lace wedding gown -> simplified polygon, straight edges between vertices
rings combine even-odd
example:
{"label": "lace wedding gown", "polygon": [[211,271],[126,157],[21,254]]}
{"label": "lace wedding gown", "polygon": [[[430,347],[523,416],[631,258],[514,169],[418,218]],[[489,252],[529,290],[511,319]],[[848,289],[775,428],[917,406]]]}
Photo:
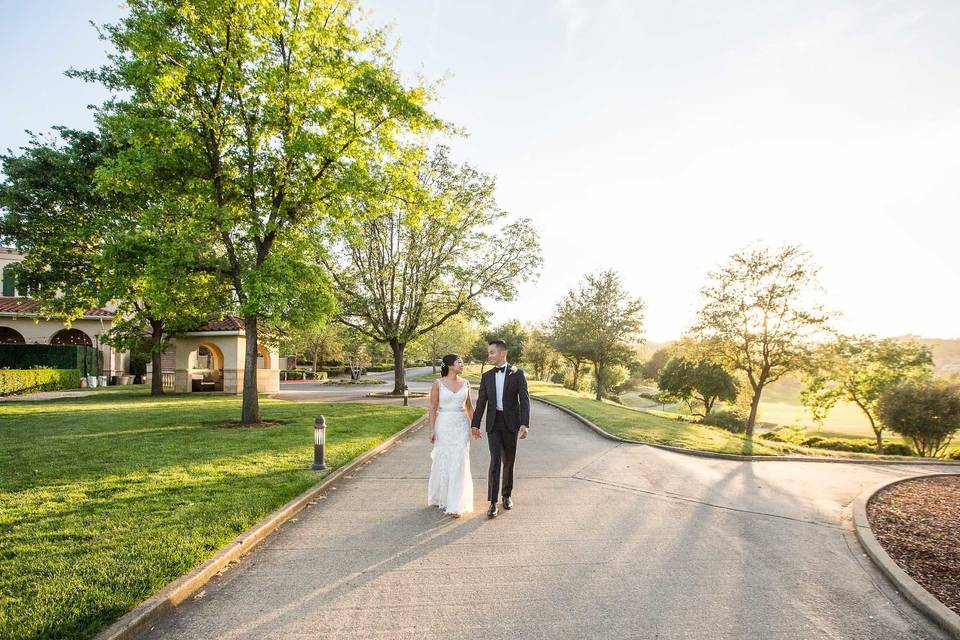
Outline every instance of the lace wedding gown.
{"label": "lace wedding gown", "polygon": [[468,392],[469,383],[463,382],[458,392],[452,392],[440,381],[438,413],[435,424],[435,442],[431,453],[432,465],[428,485],[428,505],[436,505],[449,514],[459,514],[473,511],[473,495],[474,491],[469,458],[469,433],[470,429],[464,407]]}

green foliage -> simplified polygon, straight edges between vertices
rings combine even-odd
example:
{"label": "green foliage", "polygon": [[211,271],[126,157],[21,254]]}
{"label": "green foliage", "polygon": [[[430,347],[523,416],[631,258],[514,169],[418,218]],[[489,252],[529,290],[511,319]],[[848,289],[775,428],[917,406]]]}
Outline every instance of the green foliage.
{"label": "green foliage", "polygon": [[703,415],[708,417],[717,401],[734,402],[739,394],[739,386],[736,380],[720,365],[704,359],[692,361],[682,357],[673,357],[661,368],[658,378],[658,388],[669,398],[687,403],[693,412],[692,401],[699,402],[703,407]]}
{"label": "green foliage", "polygon": [[239,314],[244,318],[247,341],[242,422],[259,422],[255,361],[258,341],[286,332],[292,326],[321,323],[334,311],[334,298],[324,272],[322,242],[336,220],[358,215],[350,199],[377,183],[373,170],[384,157],[399,153],[399,140],[439,130],[444,125],[425,108],[429,97],[426,87],[405,87],[394,69],[384,33],[362,23],[355,1],[278,3],[271,0],[160,2],[153,0],[130,0],[124,19],[101,30],[114,49],[107,66],[75,74],[104,84],[116,96],[99,111],[99,122],[112,138],[122,141],[120,153],[96,172],[100,185],[119,194],[138,194],[149,184],[155,202],[177,219],[185,236],[200,239],[219,260],[219,271],[229,282]]}
{"label": "green foliage", "polygon": [[700,421],[701,424],[718,427],[734,433],[743,433],[746,429],[746,415],[739,411],[730,409],[723,409],[712,411],[703,417]]}
{"label": "green foliage", "polygon": [[623,365],[615,364],[617,365],[610,365],[601,370],[600,379],[594,378],[592,387],[595,394],[598,386],[603,390],[605,397],[613,397],[619,391],[623,384],[629,380],[630,376],[629,370]]}
{"label": "green foliage", "polygon": [[833,342],[822,345],[815,351],[804,376],[804,388],[801,393],[801,400],[821,425],[831,409],[841,400],[856,404],[868,419],[876,438],[877,451],[884,451],[882,437],[885,425],[877,418],[878,404],[885,391],[904,381],[928,378],[933,374],[933,359],[929,348],[916,341],[901,341],[893,339],[879,339],[874,336],[840,336]]}
{"label": "green foliage", "polygon": [[903,382],[884,391],[877,408],[880,419],[892,430],[902,436],[913,445],[918,456],[936,457],[944,454],[953,436],[960,428],[960,385],[941,380],[927,379]]}
{"label": "green foliage", "polygon": [[655,351],[647,361],[642,364],[641,371],[643,378],[650,380],[658,378],[661,370],[670,358],[670,350],[666,348],[662,348]]}
{"label": "green foliage", "polygon": [[67,389],[77,389],[80,385],[80,371],[76,369],[54,369],[37,368],[28,370],[6,369],[0,369],[0,396]]}
{"label": "green foliage", "polygon": [[579,383],[579,368],[582,361],[590,361],[599,375],[595,376],[595,397],[599,401],[607,389],[604,383],[604,369],[610,366],[628,364],[636,358],[631,344],[641,339],[644,306],[641,299],[631,297],[616,272],[609,270],[594,274],[588,274],[578,288],[570,290],[556,306],[549,325],[551,338],[555,348],[574,365],[574,376]]}

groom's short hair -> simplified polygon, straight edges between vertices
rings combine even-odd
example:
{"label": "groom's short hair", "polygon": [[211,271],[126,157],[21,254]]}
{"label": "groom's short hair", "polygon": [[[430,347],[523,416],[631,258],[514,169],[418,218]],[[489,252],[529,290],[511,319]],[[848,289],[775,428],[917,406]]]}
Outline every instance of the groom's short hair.
{"label": "groom's short hair", "polygon": [[503,351],[507,351],[507,344],[503,340],[497,339],[488,342],[488,345],[496,345],[499,349]]}

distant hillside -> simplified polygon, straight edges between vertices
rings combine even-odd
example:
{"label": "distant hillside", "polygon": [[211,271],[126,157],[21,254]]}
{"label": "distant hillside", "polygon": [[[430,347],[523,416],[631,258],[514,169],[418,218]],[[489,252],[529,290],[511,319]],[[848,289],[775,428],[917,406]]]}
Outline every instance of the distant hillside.
{"label": "distant hillside", "polygon": [[960,339],[948,339],[926,338],[914,335],[907,335],[905,336],[897,336],[896,339],[903,340],[915,340],[931,348],[933,355],[935,372],[939,375],[949,375],[960,371]]}

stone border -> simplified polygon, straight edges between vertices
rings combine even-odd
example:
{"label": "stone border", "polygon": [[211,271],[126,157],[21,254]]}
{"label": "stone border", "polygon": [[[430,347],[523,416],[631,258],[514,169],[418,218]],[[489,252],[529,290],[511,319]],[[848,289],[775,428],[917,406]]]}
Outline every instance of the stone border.
{"label": "stone border", "polygon": [[181,603],[195,593],[224,568],[248,553],[261,541],[293,517],[317,497],[357,468],[389,448],[402,438],[425,424],[428,416],[424,416],[334,471],[318,483],[282,506],[230,542],[211,558],[188,573],[171,582],[95,636],[95,640],[132,640],[147,630]]}
{"label": "stone border", "polygon": [[960,616],[938,600],[905,572],[886,552],[874,535],[869,523],[866,510],[869,502],[880,491],[903,482],[925,478],[960,475],[960,473],[935,473],[885,481],[862,493],[857,497],[853,505],[853,518],[856,535],[861,545],[873,562],[893,584],[896,589],[951,636],[956,639],[960,640]]}
{"label": "stone border", "polygon": [[765,461],[839,463],[912,465],[960,466],[960,461],[908,460],[880,458],[855,458],[789,455],[785,456],[772,456],[731,454],[691,449],[622,438],[609,433],[583,416],[566,407],[536,396],[530,395],[532,399],[555,408],[573,417],[603,437],[612,440],[623,443],[643,445],[682,454],[694,456],[744,461]]}

